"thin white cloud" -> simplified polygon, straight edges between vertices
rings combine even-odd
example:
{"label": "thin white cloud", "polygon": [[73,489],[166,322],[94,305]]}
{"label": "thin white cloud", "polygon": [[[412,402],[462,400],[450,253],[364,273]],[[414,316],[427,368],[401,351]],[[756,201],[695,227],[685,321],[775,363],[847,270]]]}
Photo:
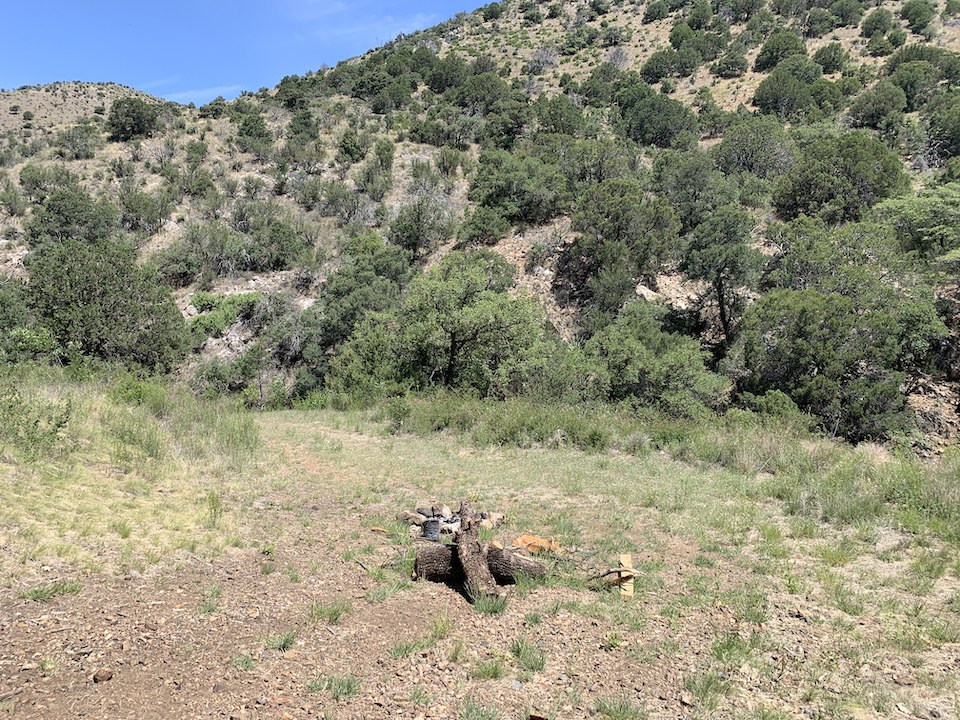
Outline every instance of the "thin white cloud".
{"label": "thin white cloud", "polygon": [[171,85],[177,83],[180,79],[180,75],[171,76],[150,81],[150,82],[139,84],[139,89],[149,91]]}
{"label": "thin white cloud", "polygon": [[440,18],[436,14],[417,13],[409,16],[382,16],[375,18],[364,18],[348,25],[317,28],[313,31],[314,37],[325,39],[340,37],[352,37],[361,36],[377,43],[382,43],[390,40],[401,34],[407,34],[430,26],[439,22]]}
{"label": "thin white cloud", "polygon": [[244,87],[240,85],[231,85],[227,86],[216,86],[162,94],[162,98],[184,104],[192,102],[196,104],[201,104],[206,103],[219,96],[229,96],[239,93]]}

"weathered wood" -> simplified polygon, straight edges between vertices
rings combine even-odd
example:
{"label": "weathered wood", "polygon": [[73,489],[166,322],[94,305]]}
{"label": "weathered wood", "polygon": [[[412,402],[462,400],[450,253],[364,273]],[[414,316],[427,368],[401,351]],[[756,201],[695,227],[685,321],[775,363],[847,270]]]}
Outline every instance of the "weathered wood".
{"label": "weathered wood", "polygon": [[502,597],[504,592],[498,585],[489,567],[479,537],[479,519],[468,502],[463,500],[459,513],[462,522],[460,531],[457,535],[457,555],[465,577],[465,588],[468,594],[474,601],[482,597]]}
{"label": "weathered wood", "polygon": [[454,546],[431,542],[418,543],[414,565],[414,577],[418,579],[440,582],[462,582],[463,574],[456,556]]}
{"label": "weathered wood", "polygon": [[[416,578],[439,582],[462,582],[465,578],[454,546],[434,543],[424,543],[418,546],[414,566],[414,574]],[[484,548],[487,564],[494,578],[501,584],[514,584],[520,576],[527,576],[536,579],[543,579],[547,573],[544,565],[513,550],[500,548],[488,545]]]}
{"label": "weathered wood", "polygon": [[542,564],[517,552],[513,549],[488,546],[486,552],[488,565],[495,578],[502,583],[515,583],[519,577],[524,576],[538,580],[545,578],[546,574],[546,567]]}

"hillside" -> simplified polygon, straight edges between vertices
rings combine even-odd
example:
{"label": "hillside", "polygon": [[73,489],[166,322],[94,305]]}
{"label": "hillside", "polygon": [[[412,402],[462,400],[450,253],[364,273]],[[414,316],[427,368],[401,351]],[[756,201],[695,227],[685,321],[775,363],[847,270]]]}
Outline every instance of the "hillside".
{"label": "hillside", "polygon": [[[178,307],[191,326],[181,359],[160,361],[207,394],[243,391],[251,405],[291,404],[313,393],[372,397],[407,389],[458,388],[493,396],[547,393],[599,376],[599,383],[573,391],[577,400],[629,401],[688,416],[747,404],[757,412],[766,393],[781,393],[825,430],[855,440],[905,438],[919,449],[953,439],[957,431],[952,222],[957,213],[954,169],[958,24],[952,7],[913,1],[866,7],[853,0],[807,8],[784,2],[615,3],[598,0],[565,4],[495,3],[316,74],[285,77],[275,89],[197,108],[179,107],[113,84],[65,83],[3,92],[3,264],[12,278],[27,279],[24,258],[51,237],[126,238],[174,290]],[[486,246],[507,260],[516,278],[499,289],[515,303],[496,312],[540,315],[550,325],[545,335],[531,326],[512,348],[469,348],[442,366],[442,353],[404,337],[391,352],[418,358],[416,371],[367,367],[358,325],[366,310],[389,314],[440,268],[450,252]],[[771,349],[758,341],[795,312],[810,313],[850,338],[821,358],[789,358],[812,337],[785,336]],[[27,302],[3,332],[32,326],[52,333],[54,355],[69,340],[94,355],[123,359],[112,341],[66,334],[65,306],[34,313]],[[681,367],[655,367],[639,356],[614,360],[607,350],[652,321],[640,345],[670,348],[689,375],[683,388],[664,385]],[[854,307],[875,300],[869,319],[825,316],[820,301],[837,293]],[[536,363],[558,356],[571,377],[536,378]],[[620,309],[635,296],[644,300],[630,319]],[[379,378],[375,387],[355,388],[356,374]],[[824,272],[839,261],[850,277],[837,279]],[[349,345],[358,366],[347,368],[342,351]],[[705,354],[695,361],[688,339],[696,340]],[[891,328],[886,338],[873,333],[875,323]],[[525,345],[541,357],[515,355]]]}

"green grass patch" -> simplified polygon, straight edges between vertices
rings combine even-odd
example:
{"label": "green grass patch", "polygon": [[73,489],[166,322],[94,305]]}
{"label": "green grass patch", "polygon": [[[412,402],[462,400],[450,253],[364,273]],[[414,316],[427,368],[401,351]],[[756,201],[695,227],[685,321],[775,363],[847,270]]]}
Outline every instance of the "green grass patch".
{"label": "green grass patch", "polygon": [[76,580],[70,580],[66,581],[58,581],[33,587],[20,593],[20,597],[36,602],[46,602],[56,597],[65,595],[76,594],[80,592],[81,588],[81,583]]}

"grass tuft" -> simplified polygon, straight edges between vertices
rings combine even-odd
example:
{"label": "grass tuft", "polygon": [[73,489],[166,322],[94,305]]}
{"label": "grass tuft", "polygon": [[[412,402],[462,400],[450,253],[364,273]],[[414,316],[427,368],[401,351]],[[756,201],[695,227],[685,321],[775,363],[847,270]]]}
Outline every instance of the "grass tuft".
{"label": "grass tuft", "polygon": [[285,652],[292,648],[296,639],[296,632],[292,630],[268,637],[264,640],[264,645],[267,649],[276,650],[280,652]]}
{"label": "grass tuft", "polygon": [[345,675],[320,675],[307,685],[308,692],[329,692],[334,700],[338,700],[351,697],[357,694],[361,683],[360,679],[350,674]]}
{"label": "grass tuft", "polygon": [[36,586],[20,593],[20,597],[36,602],[45,602],[59,596],[79,593],[81,588],[80,582],[75,580],[57,581],[52,583]]}
{"label": "grass tuft", "polygon": [[309,610],[309,617],[314,623],[324,622],[329,625],[337,625],[343,617],[349,613],[351,609],[351,605],[348,601],[340,599],[328,603],[316,602],[312,603]]}

